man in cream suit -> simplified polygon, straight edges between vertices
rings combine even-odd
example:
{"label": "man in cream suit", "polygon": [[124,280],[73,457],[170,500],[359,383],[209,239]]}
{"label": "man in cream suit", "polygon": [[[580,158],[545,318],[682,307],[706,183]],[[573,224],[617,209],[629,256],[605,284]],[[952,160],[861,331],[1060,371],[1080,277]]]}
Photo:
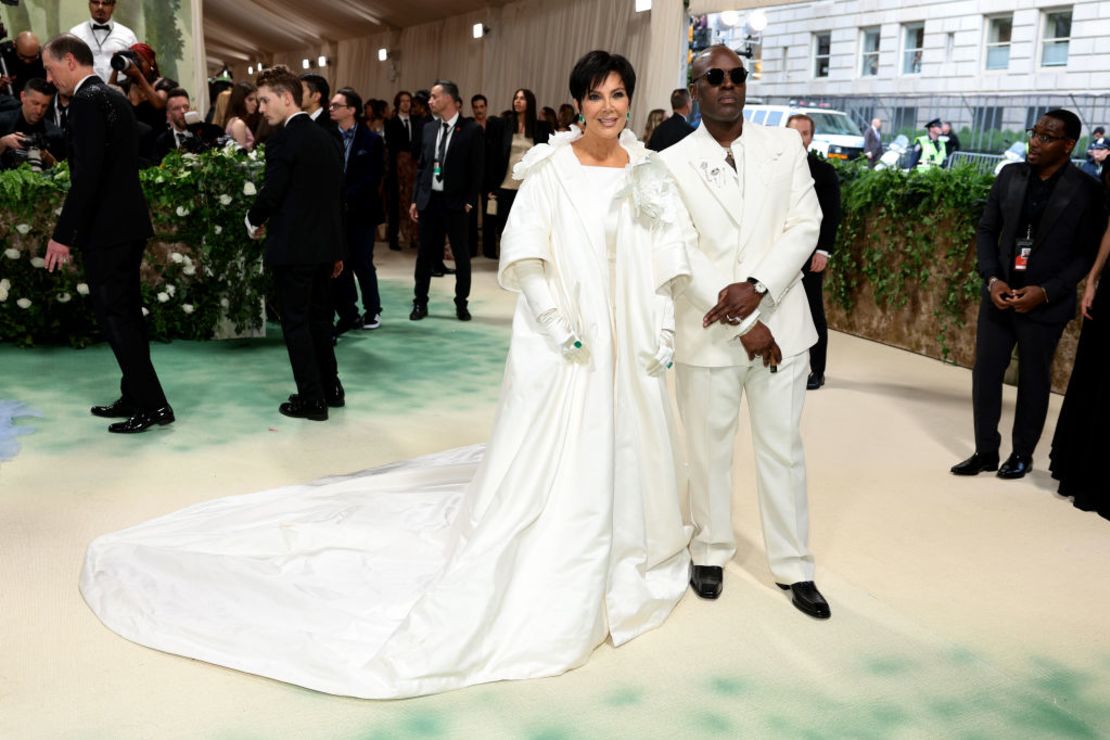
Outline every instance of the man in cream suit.
{"label": "man in cream suit", "polygon": [[690,288],[676,301],[678,401],[687,435],[691,516],[696,532],[690,547],[693,565],[690,583],[701,598],[716,599],[723,587],[723,566],[734,556],[736,547],[731,515],[733,449],[741,396],[747,394],[755,449],[757,487],[769,565],[779,587],[792,592],[794,606],[813,617],[828,619],[830,608],[814,584],[814,559],[808,548],[808,510],[804,452],[799,430],[808,371],[808,350],[817,337],[801,281],[801,269],[817,244],[821,214],[799,135],[792,129],[744,125],[746,71],[739,57],[724,45],[704,50],[694,61],[691,91],[701,108],[702,123],[692,134],[660,154],[674,177],[698,233],[698,246],[690,255],[693,276]]}

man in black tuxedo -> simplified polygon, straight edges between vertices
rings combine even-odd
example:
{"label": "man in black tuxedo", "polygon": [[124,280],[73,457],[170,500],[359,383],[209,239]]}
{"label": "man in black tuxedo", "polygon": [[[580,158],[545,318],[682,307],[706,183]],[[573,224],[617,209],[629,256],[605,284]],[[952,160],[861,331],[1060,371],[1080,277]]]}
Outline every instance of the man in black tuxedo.
{"label": "man in black tuxedo", "polygon": [[128,99],[107,87],[93,72],[93,52],[80,38],[67,34],[54,38],[43,51],[48,79],[63,93],[71,96],[67,134],[72,183],[46,254],[46,268],[51,271],[70,262],[72,249],[80,249],[97,320],[114,353],[122,373],[120,398],[108,406],[94,406],[90,411],[97,417],[126,419],[108,426],[111,433],[138,433],[154,425],[168,425],[175,420],[153,366],[142,311],[140,268],[147,241],[153,234],[148,207],[140,185],[136,120]]}
{"label": "man in black tuxedo", "polygon": [[824,386],[828,343],[828,327],[823,302],[823,275],[834,249],[837,229],[841,219],[841,203],[839,178],[834,167],[809,149],[815,132],[815,124],[812,118],[804,114],[796,114],[788,117],[787,126],[796,129],[801,136],[803,147],[808,152],[807,161],[822,214],[821,228],[814,253],[802,268],[803,284],[818,337],[817,343],[810,348],[810,371],[807,381],[807,390],[816,390]]}
{"label": "man in black tuxedo", "polygon": [[485,151],[483,129],[473,121],[460,115],[461,99],[456,85],[448,81],[437,81],[430,90],[429,107],[438,120],[427,123],[424,129],[410,216],[420,224],[420,241],[415,274],[415,295],[410,320],[421,320],[428,315],[428,295],[430,280],[443,256],[445,236],[449,237],[456,264],[456,315],[460,321],[469,321],[468,300],[471,282],[470,252],[468,242],[468,214],[476,207],[482,182]]}
{"label": "man in black tuxedo", "polygon": [[[497,259],[496,240],[496,216],[489,216],[489,194],[495,190],[497,185],[490,182],[492,175],[496,170],[496,159],[500,144],[503,121],[498,116],[490,117],[488,113],[488,99],[480,93],[471,97],[471,106],[474,120],[484,131],[485,160],[483,166],[483,183],[477,206],[470,214],[469,223],[469,240],[471,257],[477,256],[480,244],[482,255],[490,259]],[[481,236],[479,236],[479,214],[482,221]]]}
{"label": "man in black tuxedo", "polygon": [[330,117],[327,108],[331,100],[330,85],[325,77],[311,72],[300,76],[302,87],[302,110],[309,115],[310,119],[326,130],[338,143],[339,139],[337,125]]}
{"label": "man in black tuxedo", "polygon": [[411,116],[412,95],[407,91],[401,90],[394,96],[394,115],[387,119],[384,124],[385,143],[387,152],[387,160],[384,189],[387,226],[387,237],[390,250],[401,251],[399,239],[400,227],[400,218],[407,218],[407,214],[401,214],[399,204],[399,187],[398,156],[402,151],[412,155],[413,147],[414,122]]}
{"label": "man in black tuxedo", "polygon": [[283,331],[298,392],[278,407],[285,416],[322,421],[328,419],[328,408],[344,406],[345,400],[332,344],[332,313],[331,280],[343,271],[343,236],[342,217],[344,182],[342,154],[330,135],[301,110],[302,88],[300,81],[288,68],[280,64],[261,73],[257,79],[259,109],[271,126],[283,128],[266,144],[266,180],[246,218],[248,233],[255,239],[265,238],[264,263],[272,270],[279,298]]}
{"label": "man in black tuxedo", "polygon": [[[1042,115],[1030,132],[1026,162],[1007,165],[995,180],[979,225],[977,237],[978,269],[983,279],[973,374],[975,454],[950,469],[955,475],[972,475],[997,469],[999,478],[1019,479],[1032,469],[1032,455],[1042,431],[1048,409],[1053,355],[1064,328],[1076,315],[1076,286],[1091,266],[1106,223],[1104,200],[1099,184],[1069,164],[1070,155],[1080,135],[1080,121],[1073,112],[1054,109]],[[1001,413],[1003,378],[1016,343],[1019,363],[1018,393],[1010,457],[999,467],[1000,436],[997,428]]]}
{"label": "man in black tuxedo", "polygon": [[[341,88],[332,99],[329,110],[331,118],[338,126],[343,145],[345,184],[345,206],[344,213],[347,247],[346,269],[335,279],[335,307],[338,318],[336,336],[354,328],[375,329],[380,327],[381,303],[373,255],[377,226],[382,222],[384,213],[379,192],[385,165],[384,145],[381,137],[360,123],[362,99],[352,88]],[[363,313],[358,312],[355,278],[362,295]]]}
{"label": "man in black tuxedo", "polygon": [[687,121],[692,111],[691,95],[686,88],[674,89],[671,96],[672,115],[660,124],[652,134],[650,141],[646,143],[647,148],[659,152],[680,141],[695,130]]}

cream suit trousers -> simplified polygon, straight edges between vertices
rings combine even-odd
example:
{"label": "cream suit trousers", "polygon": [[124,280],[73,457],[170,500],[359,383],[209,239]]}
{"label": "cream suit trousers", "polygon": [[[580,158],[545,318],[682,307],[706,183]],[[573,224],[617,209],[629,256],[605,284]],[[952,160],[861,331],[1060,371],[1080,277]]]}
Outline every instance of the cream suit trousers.
{"label": "cream suit trousers", "polygon": [[736,545],[732,521],[733,455],[741,398],[746,394],[749,406],[756,465],[756,481],[766,551],[771,571],[777,582],[785,584],[814,580],[814,558],[808,547],[808,509],[805,460],[800,428],[808,371],[808,353],[801,353],[785,359],[775,374],[759,362],[750,366],[708,367],[677,364],[676,385],[679,408],[685,430],[689,465],[690,513],[696,531],[690,547],[693,564],[723,566],[735,555]]}

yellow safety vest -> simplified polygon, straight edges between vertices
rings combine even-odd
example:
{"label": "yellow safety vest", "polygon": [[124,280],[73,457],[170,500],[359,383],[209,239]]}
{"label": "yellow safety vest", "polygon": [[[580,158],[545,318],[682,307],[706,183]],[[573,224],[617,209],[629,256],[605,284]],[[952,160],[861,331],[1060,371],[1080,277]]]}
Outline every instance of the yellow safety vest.
{"label": "yellow safety vest", "polygon": [[942,166],[946,157],[946,148],[940,141],[934,142],[926,135],[916,138],[917,144],[922,147],[921,154],[917,164],[918,167]]}

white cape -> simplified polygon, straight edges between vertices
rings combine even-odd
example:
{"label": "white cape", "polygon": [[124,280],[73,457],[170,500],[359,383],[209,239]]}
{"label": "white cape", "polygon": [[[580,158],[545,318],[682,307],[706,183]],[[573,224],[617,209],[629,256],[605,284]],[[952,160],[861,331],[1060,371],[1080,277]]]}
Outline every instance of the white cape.
{"label": "white cape", "polygon": [[632,138],[621,139],[632,156],[628,186],[613,202],[610,236],[584,222],[573,204],[577,162],[566,137],[532,151],[503,241],[502,283],[513,289],[509,267],[516,259],[541,257],[560,305],[591,349],[589,364],[570,363],[542,336],[522,298],[518,307],[496,421],[488,448],[465,448],[315,483],[208,502],[96,540],[89,546],[80,587],[89,606],[109,628],[136,643],[331,693],[366,698],[393,698],[434,693],[483,682],[555,675],[582,664],[607,636],[618,645],[661,624],[687,589],[689,531],[681,520],[670,408],[663,379],[646,375],[642,361],[655,353],[665,294],[689,276],[681,233],[662,165]]}

